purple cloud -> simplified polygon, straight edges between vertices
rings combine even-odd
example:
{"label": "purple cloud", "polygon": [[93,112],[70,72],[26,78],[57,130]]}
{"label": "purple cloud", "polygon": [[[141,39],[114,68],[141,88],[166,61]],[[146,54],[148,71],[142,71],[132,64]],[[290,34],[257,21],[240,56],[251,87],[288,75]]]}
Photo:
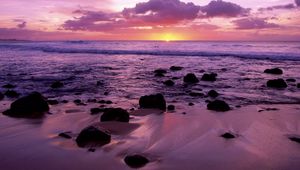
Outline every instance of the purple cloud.
{"label": "purple cloud", "polygon": [[192,3],[185,3],[178,0],[149,0],[151,1],[135,4],[137,5],[133,8],[125,8],[122,13],[125,18],[128,19],[136,19],[144,21],[144,22],[166,24],[174,24],[179,22],[183,20],[192,20],[196,18],[197,18],[200,7]]}
{"label": "purple cloud", "polygon": [[297,7],[293,4],[287,4],[285,5],[281,5],[273,6],[264,8],[260,8],[257,10],[261,11],[265,11],[280,10],[288,10],[296,8]]}
{"label": "purple cloud", "polygon": [[22,29],[26,27],[27,22],[24,21],[16,26],[21,29]]}
{"label": "purple cloud", "polygon": [[266,19],[267,18],[242,18],[244,19],[239,19],[232,22],[236,25],[236,29],[241,29],[245,30],[250,29],[259,29],[272,28],[276,28],[281,27],[278,25],[273,23],[269,23]]}
{"label": "purple cloud", "polygon": [[299,6],[300,6],[300,0],[295,0],[296,5]]}
{"label": "purple cloud", "polygon": [[207,5],[201,8],[202,16],[203,17],[211,18],[212,17],[231,17],[246,16],[249,14],[250,10],[251,9],[246,9],[236,4],[230,2],[226,2],[221,0],[212,1]]}

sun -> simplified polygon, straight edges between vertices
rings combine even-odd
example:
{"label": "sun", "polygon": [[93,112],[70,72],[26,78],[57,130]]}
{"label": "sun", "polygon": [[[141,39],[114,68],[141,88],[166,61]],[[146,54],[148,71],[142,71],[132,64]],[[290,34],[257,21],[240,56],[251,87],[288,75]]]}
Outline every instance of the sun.
{"label": "sun", "polygon": [[181,40],[181,37],[179,35],[172,33],[165,33],[163,34],[162,34],[160,39],[163,41],[170,42],[170,41],[174,41]]}

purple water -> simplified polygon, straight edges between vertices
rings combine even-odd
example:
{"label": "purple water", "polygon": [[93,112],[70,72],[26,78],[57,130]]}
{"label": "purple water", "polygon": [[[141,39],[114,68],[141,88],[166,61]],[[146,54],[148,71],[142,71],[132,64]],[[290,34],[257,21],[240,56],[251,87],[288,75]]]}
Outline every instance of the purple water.
{"label": "purple water", "polygon": [[[17,85],[16,91],[24,95],[33,91],[39,91],[49,98],[61,100],[71,100],[78,99],[87,100],[91,98],[108,98],[117,103],[124,103],[130,107],[136,107],[138,98],[142,95],[159,92],[165,95],[169,103],[176,102],[192,102],[201,104],[210,98],[204,97],[196,97],[188,96],[190,92],[206,93],[213,88],[223,95],[219,96],[232,105],[242,105],[266,103],[300,103],[300,91],[294,82],[289,82],[288,88],[284,90],[276,90],[265,87],[266,81],[270,79],[281,78],[293,78],[300,82],[300,42],[154,42],[110,41],[106,42],[96,41],[69,41],[65,42],[0,42],[0,76],[1,86],[8,83]],[[183,76],[190,72],[194,73],[200,78],[206,72],[213,72],[218,73],[218,79],[215,83],[200,81],[197,85],[186,86],[183,82]],[[264,74],[264,69],[278,67],[284,70],[284,74],[279,76]],[[168,73],[162,78],[154,77],[153,71],[159,68],[168,69]],[[57,80],[64,82],[65,86],[60,89],[51,89],[50,85]],[[175,87],[166,87],[163,82],[171,78],[175,79]],[[168,68],[173,65],[185,67],[182,71],[173,72]],[[97,80],[103,84],[97,86]],[[108,96],[104,96],[104,92],[109,92]],[[7,89],[1,88],[0,91],[3,92]],[[7,98],[4,100],[12,100]]]}

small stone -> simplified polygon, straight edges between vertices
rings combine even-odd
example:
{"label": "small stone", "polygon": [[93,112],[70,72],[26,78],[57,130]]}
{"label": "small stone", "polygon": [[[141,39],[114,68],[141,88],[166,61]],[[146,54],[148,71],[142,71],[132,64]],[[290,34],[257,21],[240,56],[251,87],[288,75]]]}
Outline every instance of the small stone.
{"label": "small stone", "polygon": [[82,103],[83,102],[79,99],[77,99],[73,101],[76,105],[78,105]]}
{"label": "small stone", "polygon": [[236,137],[232,134],[227,132],[227,133],[222,134],[221,137],[225,138],[226,139],[232,139]]}
{"label": "small stone", "polygon": [[174,111],[175,110],[175,106],[173,105],[168,105],[167,110],[170,111]]}
{"label": "small stone", "polygon": [[297,86],[297,88],[300,88],[300,83],[298,83]]}
{"label": "small stone", "polygon": [[168,72],[166,70],[162,69],[158,69],[153,72],[156,74],[166,74]]}
{"label": "small stone", "polygon": [[212,73],[208,74],[206,73],[202,76],[201,80],[204,81],[213,81],[211,82],[216,81],[217,74],[216,73]]}
{"label": "small stone", "polygon": [[162,73],[157,73],[156,72],[155,77],[163,77],[166,76]]}
{"label": "small stone", "polygon": [[57,82],[52,83],[51,88],[60,88],[64,86],[65,85],[61,82],[59,81],[55,81]]}
{"label": "small stone", "polygon": [[20,96],[20,94],[13,90],[8,90],[3,94],[6,96],[10,98],[16,98]]}
{"label": "small stone", "polygon": [[296,82],[296,79],[290,78],[285,80],[288,82]]}
{"label": "small stone", "polygon": [[220,100],[216,100],[214,101],[213,101],[209,103],[208,102],[207,108],[208,110],[212,110],[222,112],[229,111],[230,109],[229,105],[224,101]]}
{"label": "small stone", "polygon": [[128,155],[130,156],[126,156],[124,160],[124,161],[129,167],[134,168],[140,168],[144,166],[148,163],[149,163],[149,160],[143,156],[139,155]]}
{"label": "small stone", "polygon": [[11,84],[7,84],[2,86],[4,88],[11,89],[16,87],[16,86]]}
{"label": "small stone", "polygon": [[171,65],[170,70],[175,71],[179,71],[183,69],[183,67],[177,66],[172,66]]}
{"label": "small stone", "polygon": [[108,100],[104,103],[109,104],[113,104],[113,102],[109,100]]}
{"label": "small stone", "polygon": [[187,105],[191,106],[194,106],[194,103],[190,103]]}
{"label": "small stone", "polygon": [[172,80],[168,80],[164,82],[164,85],[169,86],[174,86],[175,84]]}
{"label": "small stone", "polygon": [[284,73],[283,72],[281,69],[277,68],[272,68],[274,69],[267,69],[263,72],[265,73],[270,74],[280,75]]}
{"label": "small stone", "polygon": [[214,90],[210,90],[208,93],[208,97],[209,96],[213,98],[215,98],[219,96],[219,93],[218,92]]}
{"label": "small stone", "polygon": [[199,81],[199,80],[196,76],[196,75],[192,73],[188,73],[184,78],[184,82],[187,83],[198,83]]}
{"label": "small stone", "polygon": [[267,83],[267,87],[276,88],[286,88],[287,86],[286,82],[282,79],[275,79],[273,80],[268,80]]}

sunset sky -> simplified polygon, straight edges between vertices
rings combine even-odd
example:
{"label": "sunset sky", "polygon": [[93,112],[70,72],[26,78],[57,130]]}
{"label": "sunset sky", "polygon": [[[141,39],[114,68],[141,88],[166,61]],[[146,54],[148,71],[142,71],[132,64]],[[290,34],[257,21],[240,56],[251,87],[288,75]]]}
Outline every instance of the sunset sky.
{"label": "sunset sky", "polygon": [[212,1],[210,0],[29,0],[1,0],[0,11],[0,39],[53,40],[261,40],[259,41],[268,40],[282,40],[291,41],[300,40],[300,0],[221,0]]}

